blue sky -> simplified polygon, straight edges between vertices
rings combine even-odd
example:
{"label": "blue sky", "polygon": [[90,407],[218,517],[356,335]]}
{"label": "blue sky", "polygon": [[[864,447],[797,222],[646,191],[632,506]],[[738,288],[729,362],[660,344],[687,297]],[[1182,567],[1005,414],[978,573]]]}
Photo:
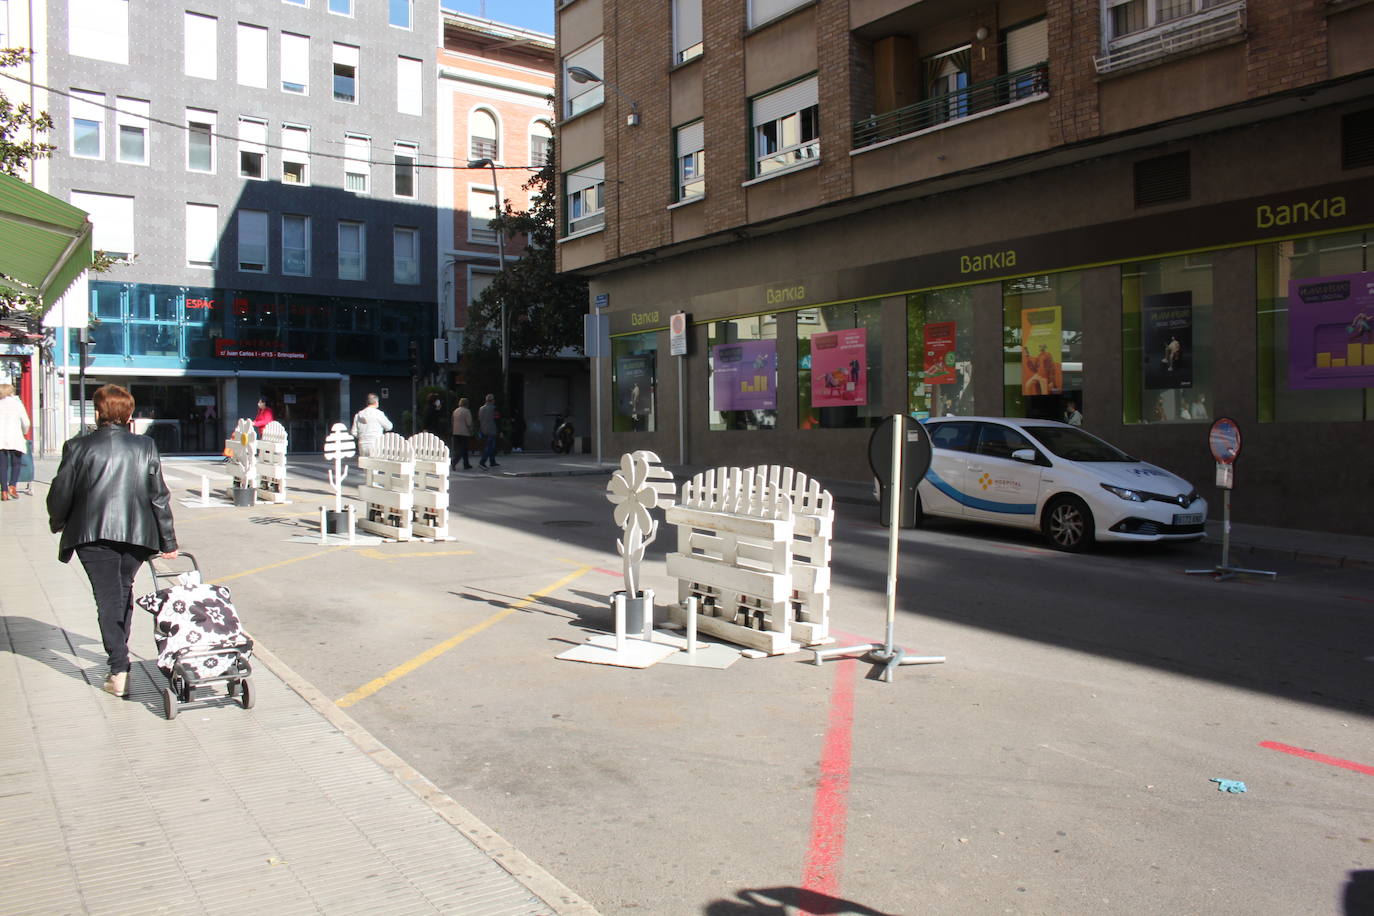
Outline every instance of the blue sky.
{"label": "blue sky", "polygon": [[555,0],[443,0],[442,8],[480,16],[499,22],[550,34],[554,31]]}

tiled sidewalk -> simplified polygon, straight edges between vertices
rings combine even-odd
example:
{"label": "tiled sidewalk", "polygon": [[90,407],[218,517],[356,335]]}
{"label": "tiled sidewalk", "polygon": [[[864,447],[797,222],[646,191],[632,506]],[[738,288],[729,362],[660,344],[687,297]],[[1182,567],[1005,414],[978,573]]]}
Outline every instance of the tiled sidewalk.
{"label": "tiled sidewalk", "polygon": [[202,705],[183,707],[174,722],[163,718],[160,690],[165,681],[154,665],[148,617],[136,609],[131,700],[120,701],[99,691],[106,672],[90,590],[78,563],[59,564],[42,505],[43,486],[34,486],[36,496],[0,506],[0,730],[0,914],[325,913],[592,914],[592,908],[521,856],[340,713],[306,701],[313,692],[268,653],[255,661],[256,708],[247,711],[221,693]]}

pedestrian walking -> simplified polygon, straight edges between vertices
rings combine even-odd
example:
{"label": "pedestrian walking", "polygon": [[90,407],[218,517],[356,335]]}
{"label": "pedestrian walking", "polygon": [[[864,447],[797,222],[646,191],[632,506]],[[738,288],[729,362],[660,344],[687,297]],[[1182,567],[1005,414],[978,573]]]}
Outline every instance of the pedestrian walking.
{"label": "pedestrian walking", "polygon": [[374,393],[369,393],[366,398],[366,406],[355,414],[351,427],[351,433],[357,442],[357,453],[359,457],[369,457],[374,453],[384,433],[392,430],[393,424],[379,406],[379,397]]}
{"label": "pedestrian walking", "polygon": [[478,412],[479,430],[485,439],[483,451],[479,464],[483,468],[500,466],[495,459],[499,435],[498,422],[500,415],[495,403],[495,395],[488,393],[485,398],[485,402]]}
{"label": "pedestrian walking", "polygon": [[452,430],[453,444],[452,467],[456,469],[460,455],[464,470],[470,470],[471,466],[469,458],[470,442],[473,432],[473,417],[469,407],[469,398],[461,397],[452,415]]}
{"label": "pedestrian walking", "polygon": [[263,432],[268,424],[274,422],[274,415],[269,403],[265,398],[259,398],[257,404],[258,409],[253,424],[254,429],[258,437],[262,437]]}
{"label": "pedestrian walking", "polygon": [[178,551],[170,503],[170,494],[163,477],[158,449],[150,437],[134,434],[129,427],[135,401],[126,388],[107,383],[93,394],[97,425],[93,432],[67,441],[47,498],[50,529],[61,534],[58,558],[66,564],[75,553],[82,565],[92,588],[103,646],[109,662],[109,674],[102,689],[118,697],[127,696],[130,665],[128,646],[133,614],[132,585],[140,565],[155,555],[174,560]]}
{"label": "pedestrian walking", "polygon": [[30,420],[21,400],[15,393],[13,384],[0,384],[0,502],[18,498],[18,483],[24,455],[26,451],[26,438],[31,428]]}

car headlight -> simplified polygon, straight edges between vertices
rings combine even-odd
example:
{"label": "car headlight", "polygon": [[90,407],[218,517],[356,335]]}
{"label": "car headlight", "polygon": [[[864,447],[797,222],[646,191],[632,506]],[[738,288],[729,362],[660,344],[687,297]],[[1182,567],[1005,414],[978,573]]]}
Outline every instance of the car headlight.
{"label": "car headlight", "polygon": [[1140,492],[1127,488],[1101,483],[1101,487],[1105,490],[1124,500],[1138,502],[1145,502],[1145,496]]}

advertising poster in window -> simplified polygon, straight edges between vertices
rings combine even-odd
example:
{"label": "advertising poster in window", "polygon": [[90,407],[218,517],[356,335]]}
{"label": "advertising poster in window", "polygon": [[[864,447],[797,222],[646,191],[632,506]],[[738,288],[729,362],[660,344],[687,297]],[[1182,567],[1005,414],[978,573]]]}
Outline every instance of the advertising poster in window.
{"label": "advertising poster in window", "polygon": [[1374,272],[1290,281],[1288,298],[1289,358],[1288,382],[1291,389],[1327,389],[1374,387]]}
{"label": "advertising poster in window", "polygon": [[1192,345],[1193,311],[1191,290],[1144,296],[1142,304],[1142,352],[1144,387],[1149,390],[1160,390],[1190,388],[1193,384],[1193,356]]}
{"label": "advertising poster in window", "polygon": [[952,384],[957,383],[955,346],[956,342],[956,322],[933,322],[924,325],[924,380],[927,384],[938,385]]}
{"label": "advertising poster in window", "polygon": [[718,411],[739,410],[776,410],[776,371],[777,367],[776,342],[772,340],[759,340],[716,345],[712,348],[714,409]]}
{"label": "advertising poster in window", "polygon": [[1057,306],[1026,309],[1022,311],[1022,393],[1026,395],[1043,395],[1060,393],[1063,388],[1061,356],[1062,350],[1062,308]]}
{"label": "advertising poster in window", "polygon": [[813,407],[854,406],[867,404],[868,376],[866,353],[866,329],[860,328],[812,335],[811,340],[811,403]]}
{"label": "advertising poster in window", "polygon": [[653,391],[655,368],[655,357],[650,354],[621,357],[616,360],[616,379],[617,411],[630,419],[634,430],[648,430],[653,428],[650,422],[653,406]]}

